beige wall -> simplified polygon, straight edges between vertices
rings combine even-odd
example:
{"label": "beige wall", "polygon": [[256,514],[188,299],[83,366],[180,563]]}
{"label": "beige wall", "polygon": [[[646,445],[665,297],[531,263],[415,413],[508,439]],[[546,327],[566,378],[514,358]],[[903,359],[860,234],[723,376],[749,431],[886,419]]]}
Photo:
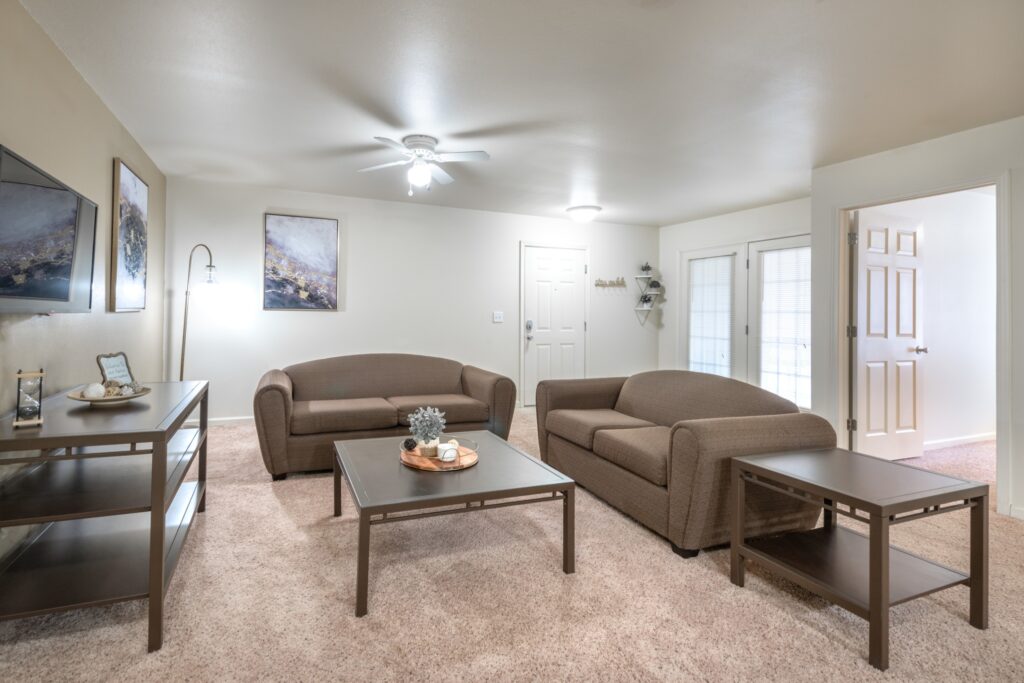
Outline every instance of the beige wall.
{"label": "beige wall", "polygon": [[[141,148],[17,0],[0,0],[0,142],[98,204],[98,217],[92,312],[50,316],[0,315],[0,415],[14,409],[15,383],[13,376],[19,367],[46,369],[45,392],[50,394],[99,377],[95,357],[100,353],[124,349],[134,370],[141,380],[162,379],[165,178]],[[113,158],[121,157],[150,185],[147,308],[143,313],[106,313],[107,281],[110,248]]]}
{"label": "beige wall", "polygon": [[[168,236],[169,374],[177,375],[185,272],[189,250],[200,240],[212,247],[220,284],[212,288],[192,287],[186,376],[211,380],[211,416],[221,418],[252,415],[252,392],[264,371],[309,359],[355,353],[396,351],[445,356],[506,374],[519,382],[519,242],[589,246],[590,279],[625,277],[631,286],[626,290],[589,287],[590,313],[587,341],[587,374],[591,376],[625,375],[657,367],[657,329],[653,318],[642,326],[633,310],[638,294],[632,278],[644,261],[657,262],[658,229],[651,227],[598,223],[579,225],[564,219],[428,206],[409,201],[384,201],[170,178],[168,194]],[[263,213],[269,211],[340,219],[341,273],[338,312],[262,311]],[[492,312],[503,311],[505,322],[492,323]]]}

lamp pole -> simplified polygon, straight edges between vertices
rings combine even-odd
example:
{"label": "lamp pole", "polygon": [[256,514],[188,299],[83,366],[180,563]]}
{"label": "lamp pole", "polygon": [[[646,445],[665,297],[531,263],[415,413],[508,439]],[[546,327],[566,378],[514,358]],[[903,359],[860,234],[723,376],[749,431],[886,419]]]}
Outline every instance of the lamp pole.
{"label": "lamp pole", "polygon": [[184,380],[184,371],[188,315],[189,310],[190,288],[190,282],[193,258],[195,251],[201,247],[206,250],[208,257],[208,263],[206,267],[208,272],[208,282],[212,282],[214,267],[212,257],[212,252],[206,244],[200,243],[193,247],[189,255],[188,268],[186,279],[186,286],[181,348],[179,375],[179,381]]}

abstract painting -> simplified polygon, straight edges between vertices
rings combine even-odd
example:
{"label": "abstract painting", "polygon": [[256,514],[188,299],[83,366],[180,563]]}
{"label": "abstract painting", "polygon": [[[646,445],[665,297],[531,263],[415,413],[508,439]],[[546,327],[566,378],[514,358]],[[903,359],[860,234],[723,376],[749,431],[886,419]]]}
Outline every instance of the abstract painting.
{"label": "abstract painting", "polygon": [[114,311],[135,311],[144,310],[146,303],[148,221],[148,185],[120,159],[115,159],[115,193],[114,232],[112,242],[112,263],[111,268],[112,280],[110,308]]}
{"label": "abstract painting", "polygon": [[338,220],[331,219],[265,214],[264,309],[309,310],[337,310],[338,276]]}
{"label": "abstract painting", "polygon": [[69,301],[77,232],[78,197],[66,190],[18,182],[0,182],[0,296],[61,301]]}

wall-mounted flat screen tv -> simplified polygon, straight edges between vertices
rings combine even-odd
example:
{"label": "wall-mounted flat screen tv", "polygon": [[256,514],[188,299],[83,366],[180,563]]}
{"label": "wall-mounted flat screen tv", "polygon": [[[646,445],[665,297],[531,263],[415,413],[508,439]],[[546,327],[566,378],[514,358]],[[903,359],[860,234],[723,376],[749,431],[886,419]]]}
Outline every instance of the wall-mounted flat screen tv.
{"label": "wall-mounted flat screen tv", "polygon": [[87,312],[91,308],[97,212],[97,205],[9,150],[0,145],[0,313],[58,313]]}

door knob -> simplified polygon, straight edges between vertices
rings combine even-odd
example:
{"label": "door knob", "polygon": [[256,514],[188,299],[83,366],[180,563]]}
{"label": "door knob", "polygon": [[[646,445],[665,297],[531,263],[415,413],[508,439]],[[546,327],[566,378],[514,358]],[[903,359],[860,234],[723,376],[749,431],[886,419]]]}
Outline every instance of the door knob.
{"label": "door knob", "polygon": [[527,341],[530,341],[534,339],[533,335],[527,335],[526,338]]}
{"label": "door knob", "polygon": [[929,351],[928,347],[917,346],[912,350],[917,354],[927,354]]}

